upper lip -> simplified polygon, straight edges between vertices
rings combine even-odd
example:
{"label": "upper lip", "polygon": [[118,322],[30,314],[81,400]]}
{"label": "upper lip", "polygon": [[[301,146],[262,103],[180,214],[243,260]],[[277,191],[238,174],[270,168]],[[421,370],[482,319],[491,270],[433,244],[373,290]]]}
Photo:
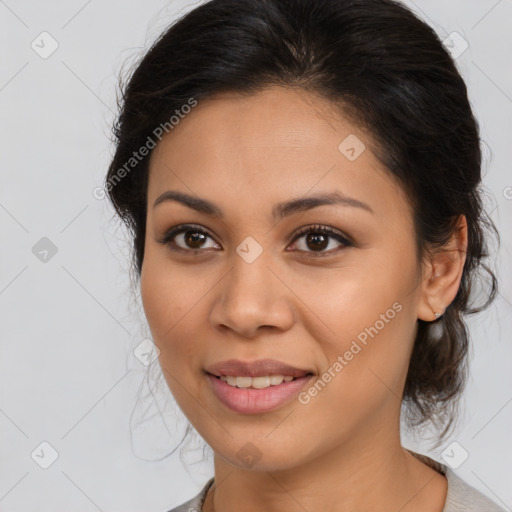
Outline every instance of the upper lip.
{"label": "upper lip", "polygon": [[301,377],[309,374],[313,374],[313,371],[305,369],[298,368],[274,359],[263,359],[251,361],[246,361],[234,359],[230,359],[212,365],[206,368],[207,372],[218,377],[222,375],[227,376],[247,376],[254,377],[272,375],[280,375],[297,377]]}

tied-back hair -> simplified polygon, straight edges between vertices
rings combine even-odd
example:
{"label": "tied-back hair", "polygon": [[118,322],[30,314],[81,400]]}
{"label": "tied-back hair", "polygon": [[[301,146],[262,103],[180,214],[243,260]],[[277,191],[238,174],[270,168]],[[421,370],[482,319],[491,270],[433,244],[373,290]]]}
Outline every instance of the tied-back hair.
{"label": "tied-back hair", "polygon": [[[493,231],[499,241],[499,234],[483,207],[481,177],[481,151],[478,125],[472,112],[465,84],[452,59],[433,29],[400,3],[389,0],[212,0],[193,9],[170,26],[139,61],[130,76],[121,81],[118,116],[113,129],[115,149],[105,183],[112,205],[133,234],[133,269],[138,280],[143,263],[147,204],[148,156],[122,178],[114,182],[115,174],[154,133],[156,127],[163,125],[192,98],[198,102],[222,92],[250,95],[275,84],[326,98],[337,109],[369,134],[371,149],[405,191],[412,207],[418,260],[445,246],[453,234],[461,215],[465,216],[468,229],[468,244],[465,264],[458,293],[441,318],[433,322],[419,320],[403,396],[408,425],[418,426],[430,420],[439,428],[441,438],[447,433],[455,417],[457,403],[467,378],[468,329],[463,318],[489,306],[497,294],[497,279],[484,260],[489,256],[485,235]],[[472,304],[478,278],[489,284],[481,305]]]}

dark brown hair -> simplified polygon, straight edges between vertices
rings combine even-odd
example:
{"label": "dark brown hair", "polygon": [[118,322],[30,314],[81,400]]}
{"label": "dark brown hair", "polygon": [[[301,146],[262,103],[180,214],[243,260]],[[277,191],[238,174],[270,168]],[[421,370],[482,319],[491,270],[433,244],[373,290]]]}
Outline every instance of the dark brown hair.
{"label": "dark brown hair", "polygon": [[[105,185],[112,203],[133,234],[134,268],[139,277],[143,261],[147,202],[148,156],[129,169],[125,165],[137,150],[153,140],[160,125],[172,129],[168,120],[192,99],[199,102],[220,92],[250,94],[270,85],[293,87],[322,96],[341,108],[370,133],[375,143],[372,149],[406,191],[413,207],[418,253],[420,257],[432,250],[442,249],[453,233],[460,215],[466,216],[468,228],[467,256],[458,293],[441,318],[433,322],[418,321],[418,329],[405,386],[404,399],[410,425],[419,425],[430,419],[443,428],[441,439],[454,419],[457,400],[465,384],[469,333],[462,317],[485,309],[497,295],[497,279],[484,261],[488,254],[484,233],[493,231],[499,240],[499,234],[483,207],[481,183],[481,152],[478,126],[471,109],[465,84],[449,54],[434,31],[404,6],[391,0],[212,0],[190,11],[166,30],[140,60],[130,77],[121,85],[120,112],[113,131],[116,147],[107,175]],[[470,304],[477,278],[486,275],[488,287],[487,299],[479,306]]]}

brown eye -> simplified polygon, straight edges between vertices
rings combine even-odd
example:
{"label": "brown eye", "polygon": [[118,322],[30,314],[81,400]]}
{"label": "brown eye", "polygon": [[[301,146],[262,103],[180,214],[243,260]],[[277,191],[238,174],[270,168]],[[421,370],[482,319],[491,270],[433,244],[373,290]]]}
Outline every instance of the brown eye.
{"label": "brown eye", "polygon": [[310,233],[306,235],[305,242],[306,246],[310,248],[314,251],[320,251],[324,250],[328,246],[329,240],[329,236],[319,233]]}
{"label": "brown eye", "polygon": [[208,233],[201,229],[192,225],[180,225],[169,230],[158,242],[165,245],[168,245],[172,250],[188,252],[202,252],[202,249],[220,248],[215,242],[208,247],[206,244],[208,239],[214,240]]}
{"label": "brown eye", "polygon": [[[326,256],[336,252],[340,248],[352,246],[353,244],[348,238],[336,230],[328,226],[309,226],[311,227],[302,228],[294,239],[294,243],[300,251],[308,253],[311,255]],[[295,243],[299,239],[305,239],[300,243]],[[325,250],[329,248],[329,252]]]}
{"label": "brown eye", "polygon": [[197,249],[201,248],[205,241],[208,236],[204,234],[196,231],[186,231],[183,235],[184,242],[188,247],[193,249]]}

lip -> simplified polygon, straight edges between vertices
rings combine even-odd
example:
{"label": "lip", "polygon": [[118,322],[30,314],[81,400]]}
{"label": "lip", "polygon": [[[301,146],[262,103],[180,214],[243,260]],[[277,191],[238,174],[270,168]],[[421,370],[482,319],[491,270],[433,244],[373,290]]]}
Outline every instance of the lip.
{"label": "lip", "polygon": [[254,377],[270,375],[280,375],[297,377],[297,378],[306,376],[308,374],[314,374],[313,370],[297,368],[275,359],[263,359],[252,361],[245,361],[237,359],[232,359],[223,361],[210,366],[205,369],[207,373],[217,377],[223,376],[247,376]]}
{"label": "lip", "polygon": [[213,393],[221,403],[233,411],[244,414],[258,414],[268,412],[277,409],[285,404],[298,394],[301,389],[315,376],[313,375],[306,375],[295,379],[291,381],[261,389],[249,388],[239,388],[231,386],[213,374],[209,373],[207,375],[210,382]]}

